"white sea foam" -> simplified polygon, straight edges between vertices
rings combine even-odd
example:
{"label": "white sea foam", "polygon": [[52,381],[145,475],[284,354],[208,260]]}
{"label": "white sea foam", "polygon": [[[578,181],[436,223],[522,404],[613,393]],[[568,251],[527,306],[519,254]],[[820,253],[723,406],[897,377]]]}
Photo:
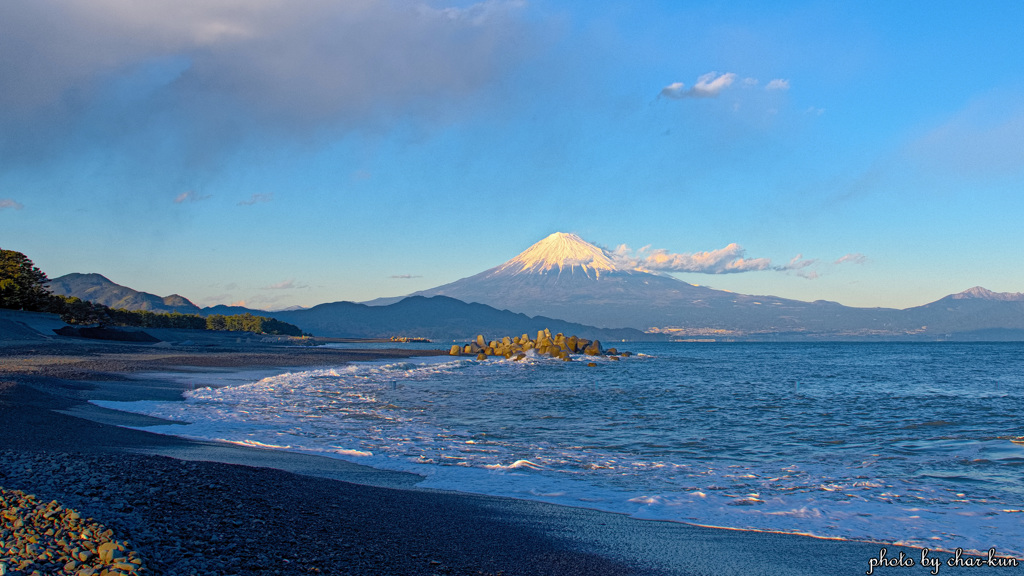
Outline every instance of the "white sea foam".
{"label": "white sea foam", "polygon": [[[421,486],[524,498],[624,513],[637,517],[726,527],[888,541],[912,545],[1021,553],[1018,535],[1024,532],[1024,515],[998,476],[1018,470],[972,462],[1024,462],[1019,436],[980,431],[970,440],[954,435],[956,414],[930,415],[906,426],[874,425],[873,415],[858,416],[856,402],[804,380],[798,397],[786,386],[758,387],[750,382],[765,376],[741,370],[729,375],[732,390],[703,380],[738,367],[718,365],[703,371],[692,361],[685,364],[692,374],[679,374],[679,363],[664,369],[672,354],[661,352],[589,368],[583,362],[563,363],[535,357],[525,362],[432,358],[412,362],[355,364],[337,368],[280,374],[237,386],[196,388],[181,402],[95,402],[103,406],[151,415],[182,423],[148,428],[153,431],[197,438],[323,454],[377,467],[423,475]],[[864,429],[847,431],[820,422],[841,409],[840,422]],[[1020,401],[1020,382],[1007,384],[999,393]],[[898,383],[882,383],[880,394],[889,395]],[[872,391],[862,401],[880,411]],[[904,397],[919,397],[919,390],[903,390]]]}

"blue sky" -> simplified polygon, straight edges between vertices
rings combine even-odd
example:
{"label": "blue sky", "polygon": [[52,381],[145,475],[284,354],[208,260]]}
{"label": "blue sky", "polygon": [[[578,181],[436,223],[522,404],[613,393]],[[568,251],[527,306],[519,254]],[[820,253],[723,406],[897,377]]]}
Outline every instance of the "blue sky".
{"label": "blue sky", "polygon": [[867,306],[909,307],[978,285],[997,291],[1024,292],[1024,58],[1024,5],[1019,2],[776,2],[585,2],[249,1],[8,0],[0,4],[0,247],[26,252],[51,278],[71,272],[98,272],[121,284],[162,295],[178,293],[201,305],[242,302],[261,309],[398,295],[447,283],[502,263],[554,231],[573,232],[598,245],[640,257],[657,253],[690,262],[706,251],[730,268],[666,270],[687,282],[746,293]]}

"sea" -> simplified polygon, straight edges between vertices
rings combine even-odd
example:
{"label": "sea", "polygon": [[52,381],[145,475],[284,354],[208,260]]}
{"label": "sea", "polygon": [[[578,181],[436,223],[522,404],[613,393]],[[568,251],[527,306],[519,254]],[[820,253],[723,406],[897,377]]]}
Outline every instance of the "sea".
{"label": "sea", "polygon": [[1024,343],[624,343],[619,346],[635,355],[620,359],[577,357],[571,363],[533,355],[522,361],[443,356],[356,364],[224,382],[219,375],[188,374],[193,389],[179,402],[95,402],[99,405],[176,421],[146,430],[193,438],[317,454],[379,468],[422,475],[421,487],[505,496],[622,513],[641,518],[738,529],[792,533],[926,547],[1024,556]]}

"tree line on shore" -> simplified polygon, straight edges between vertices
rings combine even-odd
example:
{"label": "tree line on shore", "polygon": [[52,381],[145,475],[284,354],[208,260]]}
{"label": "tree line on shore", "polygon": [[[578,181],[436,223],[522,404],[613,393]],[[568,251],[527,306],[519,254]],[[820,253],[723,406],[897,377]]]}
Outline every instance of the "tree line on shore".
{"label": "tree line on shore", "polygon": [[29,258],[20,252],[0,249],[0,308],[59,314],[65,323],[78,325],[125,326],[129,327],[240,331],[277,335],[302,336],[302,331],[296,326],[271,318],[253,315],[249,313],[229,316],[216,314],[205,317],[196,314],[160,313],[144,310],[113,309],[107,306],[78,298],[54,294],[48,288],[49,279]]}

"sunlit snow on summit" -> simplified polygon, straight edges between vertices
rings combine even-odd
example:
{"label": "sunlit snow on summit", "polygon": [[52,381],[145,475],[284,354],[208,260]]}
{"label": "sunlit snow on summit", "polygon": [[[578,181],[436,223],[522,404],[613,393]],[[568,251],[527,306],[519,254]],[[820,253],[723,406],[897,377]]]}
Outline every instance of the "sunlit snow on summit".
{"label": "sunlit snow on summit", "polygon": [[577,267],[589,276],[591,271],[599,278],[602,271],[609,272],[619,270],[609,253],[602,249],[585,241],[576,234],[556,232],[535,244],[497,269],[495,274],[544,273],[557,268],[560,273],[566,269],[573,273]]}

